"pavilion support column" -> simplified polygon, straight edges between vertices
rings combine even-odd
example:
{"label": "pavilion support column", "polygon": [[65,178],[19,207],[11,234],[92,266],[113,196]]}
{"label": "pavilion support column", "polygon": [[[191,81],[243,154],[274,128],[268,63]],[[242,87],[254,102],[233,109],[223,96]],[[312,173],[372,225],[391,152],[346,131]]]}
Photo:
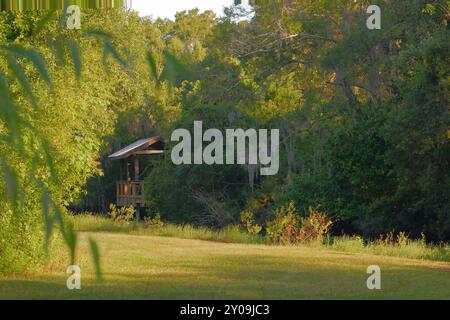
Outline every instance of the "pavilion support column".
{"label": "pavilion support column", "polygon": [[121,161],[123,160],[119,161],[119,181],[123,181],[124,180],[123,173],[123,161]]}
{"label": "pavilion support column", "polygon": [[127,175],[126,177],[127,181],[131,181],[130,165],[130,163],[128,159],[126,159],[126,175]]}
{"label": "pavilion support column", "polygon": [[[136,182],[140,181],[140,176],[139,159],[136,155],[134,158],[134,178]],[[141,205],[142,204],[138,203],[136,205],[136,218],[139,222],[141,219]],[[141,191],[142,190],[138,190],[137,184],[136,186],[136,191],[135,189],[136,195],[137,196]]]}
{"label": "pavilion support column", "polygon": [[135,181],[139,181],[140,179],[140,174],[139,169],[140,171],[139,160],[139,159],[136,155],[134,158],[134,167]]}

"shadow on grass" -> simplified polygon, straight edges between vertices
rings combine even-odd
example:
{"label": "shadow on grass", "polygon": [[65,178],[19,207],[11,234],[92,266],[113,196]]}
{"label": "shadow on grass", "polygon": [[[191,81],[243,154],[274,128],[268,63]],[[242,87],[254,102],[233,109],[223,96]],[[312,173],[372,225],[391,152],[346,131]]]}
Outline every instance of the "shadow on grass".
{"label": "shadow on grass", "polygon": [[145,260],[136,265],[134,272],[108,272],[108,266],[105,265],[104,281],[100,283],[95,282],[93,275],[89,273],[82,281],[82,289],[71,291],[66,288],[66,279],[63,273],[59,276],[43,276],[38,279],[22,280],[0,280],[0,299],[187,299],[191,300],[200,299],[450,299],[450,279],[447,272],[425,268],[409,267],[390,265],[384,268],[381,258],[379,262],[382,269],[382,291],[369,291],[366,286],[367,273],[364,260],[357,263],[351,259],[341,259],[342,265],[330,258],[322,259],[320,265],[316,259],[309,260],[256,255],[226,255],[219,258],[203,258],[181,271],[174,270],[181,267],[175,262],[164,265],[165,270],[156,272],[145,267]]}

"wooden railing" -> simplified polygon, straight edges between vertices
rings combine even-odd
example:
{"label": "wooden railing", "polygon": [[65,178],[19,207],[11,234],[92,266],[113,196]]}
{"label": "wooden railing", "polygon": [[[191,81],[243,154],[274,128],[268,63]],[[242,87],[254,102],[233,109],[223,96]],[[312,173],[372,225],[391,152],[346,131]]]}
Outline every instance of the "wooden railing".
{"label": "wooden railing", "polygon": [[117,206],[132,206],[136,207],[140,206],[141,207],[145,206],[144,185],[143,181],[119,181],[116,185]]}

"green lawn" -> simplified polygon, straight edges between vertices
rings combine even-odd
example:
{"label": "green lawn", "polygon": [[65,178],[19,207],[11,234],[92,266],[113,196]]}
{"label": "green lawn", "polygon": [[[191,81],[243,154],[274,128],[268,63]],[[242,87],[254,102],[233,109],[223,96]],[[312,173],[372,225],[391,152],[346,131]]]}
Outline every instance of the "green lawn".
{"label": "green lawn", "polygon": [[[282,247],[242,244],[234,244],[161,237],[105,233],[81,233],[80,237],[78,261],[82,269],[82,290],[70,291],[65,286],[67,277],[61,264],[56,264],[37,274],[15,279],[0,279],[0,299],[277,299],[450,299],[450,263],[413,260],[389,257],[337,252],[319,248],[301,247]],[[104,280],[100,283],[96,282],[92,260],[88,248],[87,237],[93,237],[99,244]],[[366,288],[366,270],[369,265],[380,265],[382,272],[382,290],[371,291]]]}

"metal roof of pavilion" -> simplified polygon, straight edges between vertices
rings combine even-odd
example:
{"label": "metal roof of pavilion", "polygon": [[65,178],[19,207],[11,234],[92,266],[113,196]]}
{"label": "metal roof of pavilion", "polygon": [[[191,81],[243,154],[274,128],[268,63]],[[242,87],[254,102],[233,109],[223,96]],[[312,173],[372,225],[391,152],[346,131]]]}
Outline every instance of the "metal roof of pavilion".
{"label": "metal roof of pavilion", "polygon": [[108,158],[113,159],[123,159],[133,155],[141,155],[162,154],[164,150],[152,150],[144,151],[143,149],[149,147],[163,141],[160,136],[157,136],[149,138],[141,139],[118,151],[110,155]]}

